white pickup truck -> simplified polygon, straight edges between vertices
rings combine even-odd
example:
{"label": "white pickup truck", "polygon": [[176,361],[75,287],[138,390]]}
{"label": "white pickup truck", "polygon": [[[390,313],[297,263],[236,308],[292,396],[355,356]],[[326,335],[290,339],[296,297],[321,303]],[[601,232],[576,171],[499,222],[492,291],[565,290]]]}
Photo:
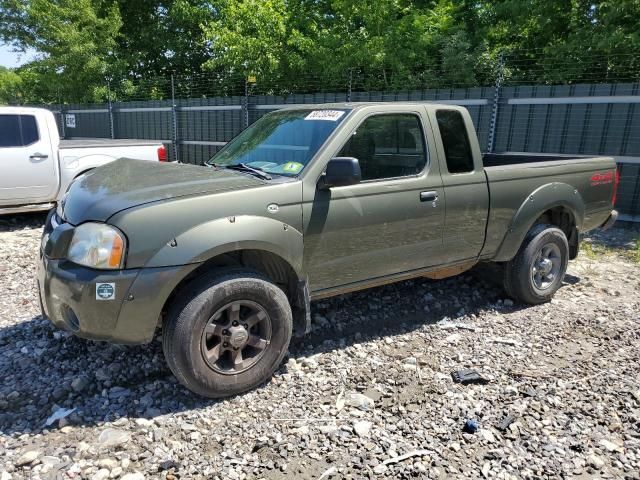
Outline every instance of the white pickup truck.
{"label": "white pickup truck", "polygon": [[125,139],[121,140],[101,139],[61,140],[53,113],[46,109],[15,107],[0,107],[0,214],[5,214],[29,211],[48,210],[65,194],[71,182],[80,175],[94,168],[123,157],[142,160],[167,161],[167,153],[164,145],[158,140],[139,140]]}

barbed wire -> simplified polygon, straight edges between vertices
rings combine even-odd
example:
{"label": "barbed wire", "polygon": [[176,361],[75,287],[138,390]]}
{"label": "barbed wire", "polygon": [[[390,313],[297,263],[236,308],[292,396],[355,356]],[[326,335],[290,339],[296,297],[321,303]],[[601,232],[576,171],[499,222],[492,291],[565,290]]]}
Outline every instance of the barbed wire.
{"label": "barbed wire", "polygon": [[[201,71],[145,78],[105,78],[104,101],[140,101],[180,99],[197,99],[254,95],[268,95],[281,96],[304,94],[378,91],[385,92],[484,87],[494,87],[500,77],[503,86],[536,85],[567,85],[603,83],[640,83],[640,54],[571,54],[567,57],[550,57],[541,50],[533,50],[524,53],[496,56],[465,57],[463,64],[448,64],[438,60],[425,59],[413,66],[354,66],[339,72],[331,70],[315,72],[297,72],[251,73],[212,71]],[[59,98],[57,103],[77,103],[74,98]]]}

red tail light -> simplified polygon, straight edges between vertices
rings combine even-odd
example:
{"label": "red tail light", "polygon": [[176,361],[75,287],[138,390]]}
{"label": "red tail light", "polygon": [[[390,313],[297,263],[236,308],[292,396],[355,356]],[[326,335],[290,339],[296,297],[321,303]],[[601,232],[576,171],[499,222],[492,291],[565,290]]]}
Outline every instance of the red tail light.
{"label": "red tail light", "polygon": [[617,167],[615,176],[613,193],[612,198],[612,205],[616,206],[615,205],[617,198],[618,187],[620,182],[620,171],[619,167]]}
{"label": "red tail light", "polygon": [[164,145],[160,147],[157,150],[158,161],[161,162],[166,162],[167,160],[167,151],[165,146]]}

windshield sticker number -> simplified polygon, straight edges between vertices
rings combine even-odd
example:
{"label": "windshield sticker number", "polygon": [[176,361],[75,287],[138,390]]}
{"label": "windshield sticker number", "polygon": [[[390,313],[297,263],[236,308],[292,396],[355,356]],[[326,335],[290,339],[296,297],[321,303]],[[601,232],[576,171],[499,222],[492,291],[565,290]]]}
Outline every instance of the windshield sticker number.
{"label": "windshield sticker number", "polygon": [[316,110],[308,114],[305,118],[305,120],[315,120],[336,121],[342,117],[345,112],[338,110]]}
{"label": "windshield sticker number", "polygon": [[283,171],[289,173],[298,173],[302,170],[303,166],[303,164],[296,162],[287,162],[287,163],[283,165]]}

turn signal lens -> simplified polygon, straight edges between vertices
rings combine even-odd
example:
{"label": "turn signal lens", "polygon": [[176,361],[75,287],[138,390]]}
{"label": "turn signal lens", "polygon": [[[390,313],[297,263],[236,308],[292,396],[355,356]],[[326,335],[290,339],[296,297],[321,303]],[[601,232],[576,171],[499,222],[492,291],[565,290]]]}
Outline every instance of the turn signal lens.
{"label": "turn signal lens", "polygon": [[124,243],[120,236],[115,236],[113,240],[111,253],[109,259],[109,267],[115,269],[120,267],[123,259]]}

